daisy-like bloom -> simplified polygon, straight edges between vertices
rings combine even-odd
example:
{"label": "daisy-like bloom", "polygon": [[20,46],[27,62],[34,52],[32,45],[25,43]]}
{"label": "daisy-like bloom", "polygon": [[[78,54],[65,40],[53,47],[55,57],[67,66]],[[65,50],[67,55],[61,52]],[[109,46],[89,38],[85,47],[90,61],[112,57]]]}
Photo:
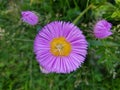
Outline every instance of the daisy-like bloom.
{"label": "daisy-like bloom", "polygon": [[76,26],[73,24],[69,22],[57,21],[53,21],[55,22],[52,22],[43,27],[42,30],[40,30],[36,37],[34,41],[34,51],[36,55],[36,58],[40,66],[42,72],[45,73],[49,73],[53,72],[58,73],[69,73],[75,70],[80,67],[83,62],[84,62],[87,52],[87,42],[84,35],[83,35],[81,30]]}
{"label": "daisy-like bloom", "polygon": [[110,30],[112,26],[113,25],[105,20],[101,20],[97,22],[94,27],[94,34],[96,38],[102,39],[107,37],[113,34],[112,33]]}
{"label": "daisy-like bloom", "polygon": [[28,11],[22,11],[21,14],[22,14],[22,18],[23,22],[25,22],[31,25],[36,25],[38,22],[38,17],[34,12]]}

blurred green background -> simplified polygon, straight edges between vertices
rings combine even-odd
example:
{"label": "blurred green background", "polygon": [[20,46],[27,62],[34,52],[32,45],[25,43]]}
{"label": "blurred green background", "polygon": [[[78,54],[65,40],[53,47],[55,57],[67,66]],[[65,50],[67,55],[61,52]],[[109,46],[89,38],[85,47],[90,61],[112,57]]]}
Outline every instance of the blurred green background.
{"label": "blurred green background", "polygon": [[[0,90],[120,90],[120,0],[0,0]],[[83,32],[87,39],[89,43],[88,52],[86,60],[82,67],[73,72],[69,74],[54,74],[56,73],[48,74],[44,74],[40,72],[39,67],[34,55],[33,50],[33,42],[38,30],[48,23],[55,20],[60,20],[69,21],[73,22],[78,16],[82,12],[87,8],[91,3],[92,6],[81,18],[76,24]],[[103,40],[99,40],[94,37],[92,33],[94,24],[101,19],[105,19],[112,23],[113,25],[112,29],[113,35]],[[36,12],[39,17],[39,24],[35,26],[31,26],[21,21],[21,11],[26,11],[24,10],[28,10]]]}

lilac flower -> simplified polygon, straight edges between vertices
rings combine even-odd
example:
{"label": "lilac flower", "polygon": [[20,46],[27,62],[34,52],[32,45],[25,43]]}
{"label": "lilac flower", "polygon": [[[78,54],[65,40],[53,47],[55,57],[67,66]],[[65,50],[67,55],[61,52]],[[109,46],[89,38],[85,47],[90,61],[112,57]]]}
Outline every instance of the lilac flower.
{"label": "lilac flower", "polygon": [[36,37],[34,41],[34,51],[36,55],[36,58],[41,68],[41,71],[44,73],[49,73],[53,72],[60,73],[69,73],[76,70],[78,68],[79,68],[84,61],[87,53],[87,42],[84,35],[83,35],[81,30],[78,27],[71,23],[67,22],[59,21],[54,21],[56,22],[52,22],[43,27],[42,30],[40,30]]}
{"label": "lilac flower", "polygon": [[112,33],[110,30],[112,26],[113,25],[105,20],[101,20],[99,21],[98,21],[94,27],[94,34],[96,38],[98,38],[102,39],[107,37],[113,34]]}
{"label": "lilac flower", "polygon": [[38,16],[34,13],[30,11],[24,11],[20,14],[22,14],[22,18],[23,22],[25,22],[31,25],[36,25],[38,22]]}

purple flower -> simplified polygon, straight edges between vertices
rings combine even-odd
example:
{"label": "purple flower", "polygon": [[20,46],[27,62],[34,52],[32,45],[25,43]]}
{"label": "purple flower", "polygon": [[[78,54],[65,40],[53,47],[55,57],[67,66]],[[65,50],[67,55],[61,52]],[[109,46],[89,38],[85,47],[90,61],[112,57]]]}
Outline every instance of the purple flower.
{"label": "purple flower", "polygon": [[87,52],[87,42],[84,35],[83,35],[81,30],[76,26],[73,24],[69,22],[57,21],[53,21],[55,22],[52,22],[43,27],[42,30],[40,30],[36,37],[34,41],[34,51],[36,55],[36,58],[41,68],[41,71],[44,73],[49,73],[53,72],[60,73],[69,73],[75,70],[80,67],[83,62],[84,62]]}
{"label": "purple flower", "polygon": [[30,11],[22,11],[21,15],[22,13],[22,18],[23,22],[25,22],[31,25],[36,25],[38,22],[38,16],[34,13]]}
{"label": "purple flower", "polygon": [[96,38],[98,38],[102,39],[107,37],[113,34],[112,33],[110,30],[112,26],[113,25],[105,20],[101,20],[99,21],[98,21],[94,27],[94,34]]}

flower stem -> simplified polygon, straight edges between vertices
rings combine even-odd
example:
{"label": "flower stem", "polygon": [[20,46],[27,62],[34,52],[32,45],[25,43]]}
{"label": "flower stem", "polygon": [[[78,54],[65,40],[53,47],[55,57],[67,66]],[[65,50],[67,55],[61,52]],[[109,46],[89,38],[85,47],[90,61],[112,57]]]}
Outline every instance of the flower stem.
{"label": "flower stem", "polygon": [[78,24],[77,23],[84,14],[92,7],[92,4],[90,4],[84,11],[80,13],[78,17],[73,21],[74,24]]}

